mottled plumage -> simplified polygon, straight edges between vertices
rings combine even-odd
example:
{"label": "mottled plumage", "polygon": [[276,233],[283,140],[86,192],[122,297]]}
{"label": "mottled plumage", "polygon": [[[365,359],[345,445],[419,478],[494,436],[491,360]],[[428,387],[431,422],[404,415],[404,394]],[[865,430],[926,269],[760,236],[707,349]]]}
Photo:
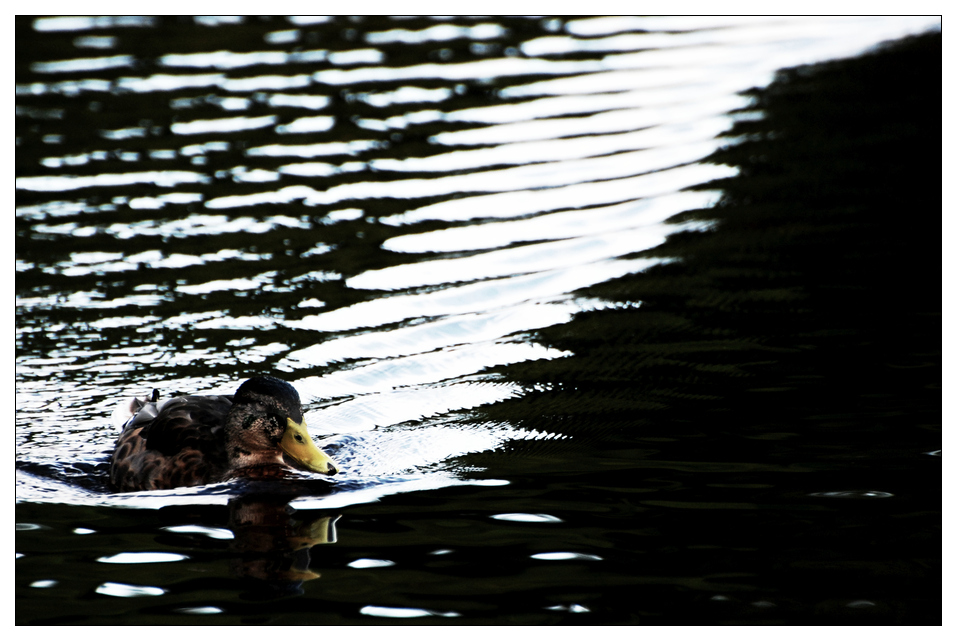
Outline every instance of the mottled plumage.
{"label": "mottled plumage", "polygon": [[156,490],[213,483],[240,476],[258,478],[281,477],[290,469],[302,469],[330,475],[338,471],[332,460],[314,445],[305,428],[299,396],[290,384],[272,377],[258,377],[247,380],[233,396],[182,396],[159,401],[157,391],[147,398],[133,400],[128,409],[133,416],[124,423],[111,460],[110,483],[118,491]]}

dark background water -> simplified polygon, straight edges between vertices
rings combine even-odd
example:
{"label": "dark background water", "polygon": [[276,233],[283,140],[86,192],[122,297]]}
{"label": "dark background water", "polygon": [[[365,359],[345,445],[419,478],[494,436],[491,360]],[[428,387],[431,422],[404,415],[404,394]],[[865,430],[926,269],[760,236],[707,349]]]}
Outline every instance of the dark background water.
{"label": "dark background water", "polygon": [[[159,17],[143,25],[101,24],[85,31],[50,31],[31,19],[17,21],[17,623],[395,624],[941,624],[941,324],[940,281],[941,35],[933,31],[833,62],[821,35],[819,64],[784,70],[724,106],[700,78],[660,86],[616,70],[670,65],[652,54],[689,51],[676,67],[698,69],[713,54],[729,55],[728,79],[754,58],[746,25],[622,28],[637,44],[597,33],[603,22],[530,19],[460,20],[448,39],[427,19],[341,19],[310,25],[255,19],[217,25]],[[346,470],[337,479],[119,496],[106,488],[104,466],[116,433],[108,418],[117,397],[150,391],[232,390],[246,375],[276,371],[301,389],[316,432]],[[674,133],[632,144],[611,137],[673,124],[692,132],[708,115],[668,121],[680,108],[711,102],[727,119],[700,157],[673,162]],[[633,126],[590,131],[627,91],[667,106],[652,124],[635,110]],[[127,56],[105,72],[43,67],[71,50],[110,45]],[[260,51],[253,65],[220,56],[199,74],[166,73],[163,54]],[[626,180],[649,175],[658,186],[680,168],[702,168],[685,185],[619,194]],[[323,161],[299,168],[262,150],[289,144],[344,146],[283,150]],[[401,102],[397,88],[409,83],[444,116]],[[192,135],[177,124],[227,118],[232,108],[256,124],[204,124]],[[789,41],[770,20],[762,46],[775,53]],[[541,82],[566,79],[597,84],[566,93]],[[442,136],[475,130],[478,142],[459,137],[446,154]],[[505,60],[517,65],[471,71],[464,65]],[[567,151],[610,140],[604,153]],[[626,224],[607,214],[607,207],[625,207]],[[846,40],[855,26],[841,23],[833,38]],[[536,142],[560,143],[534,158]],[[624,45],[636,54],[594,54]],[[567,186],[596,186],[579,199]],[[266,48],[287,56],[271,64]]]}

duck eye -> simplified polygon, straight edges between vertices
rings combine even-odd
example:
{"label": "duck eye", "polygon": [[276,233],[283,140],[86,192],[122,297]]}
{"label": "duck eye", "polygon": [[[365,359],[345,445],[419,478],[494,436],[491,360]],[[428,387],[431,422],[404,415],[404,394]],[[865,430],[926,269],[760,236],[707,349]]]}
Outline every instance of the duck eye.
{"label": "duck eye", "polygon": [[301,435],[296,434],[295,436],[295,440],[300,443],[304,442],[303,441],[303,439]]}

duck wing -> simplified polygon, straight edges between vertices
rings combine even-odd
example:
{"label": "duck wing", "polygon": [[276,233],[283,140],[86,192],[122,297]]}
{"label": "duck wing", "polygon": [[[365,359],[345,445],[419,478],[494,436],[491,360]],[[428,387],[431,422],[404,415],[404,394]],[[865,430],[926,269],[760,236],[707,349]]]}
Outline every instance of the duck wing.
{"label": "duck wing", "polygon": [[143,402],[134,415],[124,426],[123,431],[117,441],[111,464],[110,479],[114,487],[121,491],[151,490],[203,484],[218,481],[227,468],[223,429],[225,418],[232,404],[232,396],[180,396],[159,402],[151,401]]}
{"label": "duck wing", "polygon": [[226,415],[232,405],[231,397],[221,396],[184,396],[173,398],[156,405],[155,410],[151,407],[152,403],[145,405],[127,426],[127,429],[139,425],[141,416],[149,425],[144,425],[140,435],[146,438],[145,448],[161,453],[166,456],[172,456],[186,449],[194,449],[209,455],[215,455],[222,447],[210,447],[224,442],[222,431]]}

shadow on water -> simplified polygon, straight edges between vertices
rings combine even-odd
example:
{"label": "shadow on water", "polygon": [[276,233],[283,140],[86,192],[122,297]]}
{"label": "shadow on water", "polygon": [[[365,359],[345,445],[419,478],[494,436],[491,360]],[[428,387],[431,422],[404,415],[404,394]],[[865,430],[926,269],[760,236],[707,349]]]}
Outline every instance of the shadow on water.
{"label": "shadow on water", "polygon": [[[571,356],[513,363],[492,371],[525,393],[441,419],[472,426],[496,425],[565,437],[519,440],[458,459],[476,483],[381,497],[376,501],[319,510],[280,494],[241,493],[218,505],[171,505],[155,510],[17,503],[17,622],[22,623],[394,624],[406,616],[415,624],[939,624],[941,620],[941,325],[939,240],[941,128],[941,38],[939,33],[911,38],[860,57],[782,71],[768,88],[752,91],[753,105],[737,113],[729,144],[707,160],[739,168],[739,175],[699,186],[724,193],[716,207],[680,213],[672,222],[701,221],[706,229],[674,233],[660,246],[631,256],[670,259],[646,270],[578,290],[575,295],[606,302],[566,323],[534,330],[537,342]],[[241,317],[252,303],[212,296],[209,305]],[[367,296],[342,288],[330,293],[331,306],[351,304],[334,296]],[[48,473],[41,463],[17,463],[23,473]],[[49,322],[65,320],[74,310],[52,309]],[[232,186],[220,185],[211,194],[232,195]],[[361,263],[355,273],[386,265]],[[117,563],[128,563],[118,584]]]}
{"label": "shadow on water", "polygon": [[[767,619],[791,622],[940,622],[940,444],[941,398],[941,263],[939,246],[941,124],[940,35],[914,38],[864,57],[782,71],[767,89],[752,91],[753,103],[729,134],[736,142],[708,159],[740,167],[740,175],[703,186],[723,190],[723,200],[713,209],[682,213],[676,219],[712,221],[712,230],[677,233],[647,254],[681,259],[589,288],[578,293],[619,303],[619,308],[583,313],[567,324],[540,330],[545,345],[575,353],[571,358],[511,365],[502,372],[537,392],[480,411],[490,420],[512,420],[530,428],[558,430],[575,438],[541,444],[569,473],[568,483],[555,486],[555,467],[538,468],[541,478],[522,464],[533,452],[493,464],[500,475],[504,464],[539,501],[574,497],[613,512],[624,502],[632,504],[627,517],[643,525],[631,532],[618,521],[615,546],[636,550],[634,574],[726,575],[776,597],[765,603]],[[655,612],[644,620],[674,623],[750,619],[761,606],[748,605],[746,594],[710,596],[690,614],[687,602],[655,585],[634,587],[617,605]],[[841,607],[840,595],[869,595],[859,607]]]}
{"label": "shadow on water", "polygon": [[[717,207],[680,214],[675,220],[696,219],[711,223],[712,230],[675,233],[657,248],[637,255],[680,259],[582,290],[580,294],[618,302],[619,308],[580,313],[573,322],[539,331],[549,346],[575,353],[571,358],[509,366],[506,374],[529,384],[555,385],[555,391],[533,393],[499,406],[510,413],[523,403],[543,402],[552,412],[529,407],[527,420],[536,425],[581,415],[630,438],[655,427],[671,431],[674,423],[740,429],[742,423],[768,422],[759,432],[781,420],[793,427],[804,420],[838,439],[847,427],[873,429],[886,419],[912,427],[899,436],[936,441],[940,412],[940,255],[927,249],[936,245],[941,197],[935,168],[940,146],[938,62],[932,54],[940,39],[928,36],[858,59],[783,72],[769,89],[754,92],[753,119],[742,119],[729,134],[740,141],[710,156],[709,161],[739,166],[739,176],[701,186],[721,189],[724,195]],[[608,399],[620,396],[622,407],[609,410]]]}

